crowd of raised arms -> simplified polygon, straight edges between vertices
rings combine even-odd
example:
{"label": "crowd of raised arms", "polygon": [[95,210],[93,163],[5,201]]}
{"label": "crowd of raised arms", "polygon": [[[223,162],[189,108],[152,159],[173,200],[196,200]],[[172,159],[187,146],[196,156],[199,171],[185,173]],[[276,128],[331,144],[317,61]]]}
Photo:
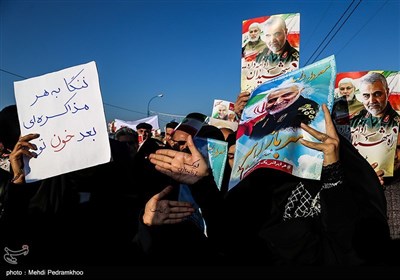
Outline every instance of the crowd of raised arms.
{"label": "crowd of raised arms", "polygon": [[[166,124],[164,139],[157,139],[151,135],[152,127],[149,123],[138,123],[136,130],[125,127],[117,130],[109,140],[113,160],[107,163],[29,183],[25,183],[24,160],[35,161],[37,148],[31,141],[41,136],[35,133],[20,135],[16,105],[8,106],[0,112],[0,141],[3,154],[8,151],[9,171],[0,169],[1,188],[0,247],[13,251],[29,248],[29,253],[13,257],[20,265],[73,266],[85,265],[102,266],[260,266],[264,267],[335,266],[345,267],[394,266],[399,264],[400,225],[397,210],[399,206],[399,163],[396,156],[394,177],[385,178],[380,170],[375,170],[337,130],[327,106],[323,104],[319,107],[325,118],[326,132],[321,132],[312,128],[305,122],[298,123],[299,127],[320,141],[299,140],[300,144],[323,153],[323,166],[320,180],[303,179],[277,170],[266,168],[257,169],[228,191],[228,185],[235,155],[236,132],[230,129],[204,124],[195,137],[210,138],[227,142],[227,158],[221,186],[217,187],[211,167],[195,145],[190,131],[174,122]],[[241,92],[236,99],[235,112],[239,117],[249,97],[249,92]],[[396,189],[396,198],[390,197],[389,189]],[[396,200],[398,205],[387,205]],[[4,261],[1,266],[9,265]]]}

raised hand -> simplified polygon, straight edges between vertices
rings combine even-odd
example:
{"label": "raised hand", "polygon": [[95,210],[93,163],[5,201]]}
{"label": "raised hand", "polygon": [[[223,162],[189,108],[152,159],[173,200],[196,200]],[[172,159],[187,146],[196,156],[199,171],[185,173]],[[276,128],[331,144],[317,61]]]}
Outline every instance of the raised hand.
{"label": "raised hand", "polygon": [[318,131],[303,123],[301,123],[301,128],[308,132],[312,136],[321,141],[322,142],[314,142],[303,139],[300,139],[300,141],[303,145],[312,149],[318,150],[323,152],[324,154],[323,166],[326,166],[336,162],[339,160],[339,138],[327,107],[324,103],[322,107],[324,113],[326,129],[326,133],[325,134]]}
{"label": "raised hand", "polygon": [[239,94],[236,101],[234,105],[234,111],[236,115],[240,118],[241,118],[242,113],[245,106],[250,97],[250,92],[244,91]]}
{"label": "raised hand", "polygon": [[143,223],[149,226],[155,225],[170,224],[175,224],[183,221],[187,217],[191,215],[195,210],[189,202],[177,201],[163,200],[162,198],[166,196],[172,190],[173,186],[168,186],[163,190],[159,193],[155,195],[146,203],[143,218]]}
{"label": "raised hand", "polygon": [[155,164],[155,168],[159,171],[169,176],[175,180],[182,183],[189,184],[193,184],[205,176],[209,175],[208,165],[206,161],[198,150],[194,145],[192,137],[189,135],[187,139],[187,145],[191,153],[191,154],[170,149],[161,149],[157,150],[155,154],[150,154],[149,158],[151,163]]}
{"label": "raised hand", "polygon": [[23,155],[29,158],[36,157],[37,154],[28,150],[37,150],[36,145],[28,142],[39,137],[41,135],[32,133],[24,136],[20,137],[18,141],[14,147],[13,151],[10,153],[9,158],[12,170],[13,170],[14,177],[11,181],[16,184],[20,184],[24,182],[23,163]]}

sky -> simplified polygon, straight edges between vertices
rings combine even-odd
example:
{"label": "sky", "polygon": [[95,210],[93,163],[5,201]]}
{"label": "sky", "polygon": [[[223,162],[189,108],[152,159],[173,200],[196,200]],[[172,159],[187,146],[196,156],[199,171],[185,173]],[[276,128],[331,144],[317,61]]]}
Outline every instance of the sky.
{"label": "sky", "polygon": [[[106,120],[120,119],[130,121],[147,117],[147,108],[159,113],[159,124],[162,129],[165,123],[175,118],[171,115],[184,116],[192,112],[199,112],[207,115],[211,114],[214,98],[235,102],[240,91],[242,20],[277,14],[300,13],[300,68],[332,55],[335,56],[337,72],[380,70],[400,71],[400,0],[270,0],[266,1],[246,0],[195,0],[187,1],[157,0],[123,0],[0,0],[0,109],[15,103],[14,82],[42,75],[92,61],[96,61]],[[163,97],[152,98],[162,93]]]}

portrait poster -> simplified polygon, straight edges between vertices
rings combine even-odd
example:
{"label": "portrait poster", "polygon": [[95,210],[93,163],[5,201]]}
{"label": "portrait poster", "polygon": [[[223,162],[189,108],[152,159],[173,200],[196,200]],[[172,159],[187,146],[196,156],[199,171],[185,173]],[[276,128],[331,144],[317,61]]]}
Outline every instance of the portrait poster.
{"label": "portrait poster", "polygon": [[231,130],[236,131],[238,126],[238,121],[235,114],[234,109],[234,103],[229,101],[223,100],[215,99],[213,105],[212,113],[210,118],[209,119],[209,124],[221,128],[223,127],[233,129]]}
{"label": "portrait poster", "polygon": [[355,97],[358,92],[357,80],[368,72],[342,72],[337,74],[335,84],[335,99],[332,111],[332,118],[336,126],[338,132],[343,136],[351,143],[350,118],[355,114],[364,108],[363,104]]}
{"label": "portrait poster", "polygon": [[203,156],[207,160],[208,166],[212,169],[214,180],[220,190],[223,178],[225,167],[227,160],[227,147],[228,143],[227,142],[210,138],[195,137],[193,142]]}
{"label": "portrait poster", "polygon": [[40,137],[30,141],[38,147],[36,151],[37,157],[28,160],[24,157],[24,170],[26,182],[31,182],[109,162],[111,158],[111,152],[99,82],[96,64],[92,62],[72,67],[59,71],[20,81],[14,83],[16,103],[21,131],[21,135],[26,135],[30,133],[39,133]]}
{"label": "portrait poster", "polygon": [[[341,80],[345,78],[350,77],[356,89],[354,98],[361,105],[361,109],[354,112],[351,101],[348,101],[349,121],[349,126],[352,144],[367,161],[371,164],[378,163],[376,170],[384,170],[384,177],[389,177],[393,176],[394,166],[394,161],[396,150],[400,119],[399,110],[400,78],[400,71],[387,71],[375,70],[373,71],[364,71],[347,73],[343,73],[339,76]],[[370,104],[368,100],[363,99],[363,93],[360,89],[360,80],[370,72],[377,72],[385,76],[389,92],[388,96],[382,100],[388,103],[387,107],[383,116],[379,117],[374,117],[367,109]]]}
{"label": "portrait poster", "polygon": [[[325,103],[330,111],[332,109],[334,98],[334,86],[336,75],[336,66],[334,56],[330,56],[306,67],[296,70],[264,83],[252,91],[248,102],[244,109],[237,133],[235,157],[229,184],[229,189],[233,188],[244,178],[258,168],[270,168],[282,171],[298,177],[319,180],[321,175],[323,159],[323,153],[303,146],[298,140],[302,138],[311,141],[319,141],[300,128],[300,122],[304,122],[313,128],[321,132],[326,132],[324,115],[321,105]],[[277,94],[283,96],[290,94],[291,100],[282,104],[286,106],[276,110],[276,98]]]}
{"label": "portrait poster", "polygon": [[242,48],[241,71],[241,91],[248,91],[250,92],[260,85],[267,81],[299,68],[300,34],[300,13],[290,13],[288,14],[279,14],[248,19],[242,22]]}

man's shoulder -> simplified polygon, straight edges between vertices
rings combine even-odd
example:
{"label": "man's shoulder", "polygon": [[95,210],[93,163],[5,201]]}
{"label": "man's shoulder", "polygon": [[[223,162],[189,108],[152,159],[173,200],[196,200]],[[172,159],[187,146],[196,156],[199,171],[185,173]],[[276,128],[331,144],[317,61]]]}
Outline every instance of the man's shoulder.
{"label": "man's shoulder", "polygon": [[353,119],[364,117],[368,111],[365,109],[365,108],[355,113]]}
{"label": "man's shoulder", "polygon": [[291,53],[291,57],[295,60],[299,60],[299,53],[296,49],[292,48],[295,50]]}
{"label": "man's shoulder", "polygon": [[299,101],[296,114],[298,115],[296,116],[304,116],[306,121],[310,122],[315,119],[315,117],[319,110],[319,104],[315,101],[311,99],[300,96],[301,97]]}
{"label": "man's shoulder", "polygon": [[299,60],[299,51],[288,43],[287,45],[287,49],[289,56],[290,56],[295,60]]}
{"label": "man's shoulder", "polygon": [[286,62],[297,61],[299,60],[299,52],[287,42],[285,46],[283,51],[280,56],[280,59]]}
{"label": "man's shoulder", "polygon": [[310,105],[315,108],[318,107],[319,107],[319,105],[315,100],[305,97],[301,95],[300,95],[296,103],[300,106],[307,105],[307,104]]}
{"label": "man's shoulder", "polygon": [[353,125],[351,126],[357,125],[360,120],[365,118],[368,112],[365,108],[353,114],[350,118],[350,125]]}
{"label": "man's shoulder", "polygon": [[258,53],[257,58],[259,60],[265,57],[266,57],[271,54],[271,52],[268,47],[264,47],[262,51]]}
{"label": "man's shoulder", "polygon": [[399,125],[400,123],[400,115],[389,105],[390,106],[388,111],[387,114],[385,114],[383,121],[384,123],[388,123],[391,122],[397,124],[395,125]]}
{"label": "man's shoulder", "polygon": [[160,140],[152,137],[151,137],[147,140],[149,140],[148,143],[149,146],[156,147],[154,148],[164,147],[165,144]]}
{"label": "man's shoulder", "polygon": [[161,148],[165,145],[162,142],[154,138],[150,137],[151,138],[145,139],[147,140],[143,143],[138,152],[150,153],[154,152],[160,148]]}
{"label": "man's shoulder", "polygon": [[389,114],[394,118],[399,118],[400,116],[398,112],[393,108],[389,102],[387,103],[388,111],[387,109],[388,114]]}

